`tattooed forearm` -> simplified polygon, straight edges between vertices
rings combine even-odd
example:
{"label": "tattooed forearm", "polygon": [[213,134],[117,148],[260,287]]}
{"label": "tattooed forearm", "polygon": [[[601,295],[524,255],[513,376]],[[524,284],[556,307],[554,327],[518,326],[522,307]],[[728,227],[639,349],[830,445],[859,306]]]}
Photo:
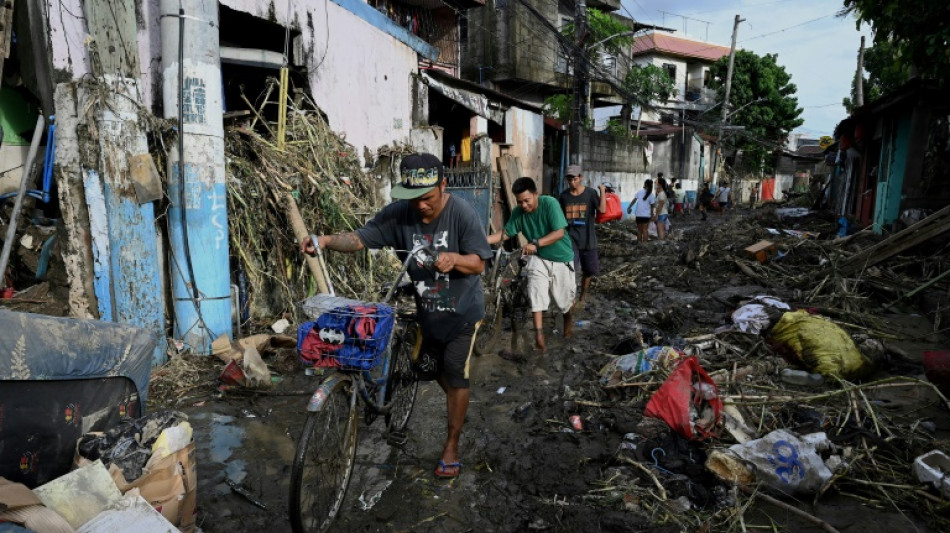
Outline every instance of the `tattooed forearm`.
{"label": "tattooed forearm", "polygon": [[354,232],[348,232],[348,233],[326,236],[325,247],[331,250],[341,252],[355,252],[363,249],[363,245],[357,234]]}

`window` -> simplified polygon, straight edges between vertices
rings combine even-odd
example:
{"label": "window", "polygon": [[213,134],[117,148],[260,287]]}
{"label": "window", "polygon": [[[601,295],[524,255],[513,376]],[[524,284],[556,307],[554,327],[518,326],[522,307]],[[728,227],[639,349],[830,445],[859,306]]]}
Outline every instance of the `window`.
{"label": "window", "polygon": [[674,82],[676,81],[676,65],[668,63],[662,63],[662,67],[667,73]]}
{"label": "window", "polygon": [[466,43],[468,38],[468,20],[466,11],[461,11],[459,15],[459,38],[461,43]]}
{"label": "window", "polygon": [[711,83],[712,79],[712,74],[710,69],[704,69],[703,78],[703,87],[709,87]]}

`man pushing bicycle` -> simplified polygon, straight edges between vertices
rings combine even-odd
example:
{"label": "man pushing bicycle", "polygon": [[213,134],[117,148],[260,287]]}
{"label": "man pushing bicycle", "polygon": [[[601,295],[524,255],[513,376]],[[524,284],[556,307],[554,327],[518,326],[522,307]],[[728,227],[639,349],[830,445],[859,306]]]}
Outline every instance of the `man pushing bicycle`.
{"label": "man pushing bicycle", "polygon": [[[364,248],[377,249],[388,247],[406,251],[425,244],[429,251],[427,260],[410,261],[408,272],[415,289],[415,300],[423,339],[419,360],[430,359],[436,362],[435,378],[447,396],[447,438],[434,475],[441,477],[457,477],[462,466],[458,458],[459,439],[469,403],[469,363],[477,325],[484,315],[484,297],[480,275],[492,253],[476,212],[470,204],[447,193],[443,164],[432,154],[418,153],[403,158],[400,167],[400,183],[393,188],[392,197],[397,200],[384,208],[360,229],[342,234],[318,236],[316,245],[322,248],[351,254]],[[302,252],[312,255],[318,252],[309,236],[301,244]]]}

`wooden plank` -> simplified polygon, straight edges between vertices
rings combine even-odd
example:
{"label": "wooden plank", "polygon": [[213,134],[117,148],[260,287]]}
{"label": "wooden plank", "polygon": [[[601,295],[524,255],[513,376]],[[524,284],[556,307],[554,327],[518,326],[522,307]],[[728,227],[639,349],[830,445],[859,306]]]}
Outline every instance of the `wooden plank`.
{"label": "wooden plank", "polygon": [[86,177],[81,159],[80,146],[77,134],[79,123],[76,87],[71,82],[56,85],[55,93],[57,130],[54,175],[57,184],[59,201],[64,224],[65,238],[60,243],[69,288],[68,299],[70,316],[80,318],[99,318],[94,279],[94,260],[91,245],[94,241],[90,229],[91,225],[83,181]]}
{"label": "wooden plank", "polygon": [[[511,189],[512,184],[518,177],[512,177],[512,168],[516,172],[515,176],[520,176],[520,160],[509,155],[505,155],[498,158],[498,165],[502,180],[502,186],[509,209],[509,213],[518,205],[514,194]],[[519,246],[523,248],[527,243],[527,239],[519,233],[518,238]]]}
{"label": "wooden plank", "polygon": [[906,250],[942,234],[950,230],[950,206],[947,206],[926,218],[841,262],[836,268],[839,273],[848,274],[877,264]]}
{"label": "wooden plank", "polygon": [[95,74],[113,74],[122,77],[138,79],[140,75],[137,32],[134,0],[87,0],[84,4],[84,13],[90,34],[97,44],[102,71]]}
{"label": "wooden plank", "polygon": [[0,0],[3,3],[0,6],[0,73],[2,73],[2,68],[4,59],[9,58],[11,48],[10,44],[13,31],[12,32],[14,0]]}

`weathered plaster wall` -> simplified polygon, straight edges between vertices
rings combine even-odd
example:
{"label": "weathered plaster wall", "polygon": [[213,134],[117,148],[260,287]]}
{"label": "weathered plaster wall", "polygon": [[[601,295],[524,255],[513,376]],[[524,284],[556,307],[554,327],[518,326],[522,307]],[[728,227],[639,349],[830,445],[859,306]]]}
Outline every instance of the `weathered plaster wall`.
{"label": "weathered plaster wall", "polygon": [[[313,98],[319,107],[327,113],[331,128],[344,134],[362,156],[364,146],[373,151],[381,145],[407,141],[412,124],[411,74],[417,71],[418,57],[414,50],[331,1],[323,3],[295,2],[289,24],[302,32],[300,46],[306,61]],[[284,3],[275,8],[272,3],[253,0],[222,0],[222,5],[266,19],[273,12],[278,24],[286,25],[288,21]]]}
{"label": "weathered plaster wall", "polygon": [[[492,148],[495,152],[493,159],[502,153],[506,153],[519,158],[524,175],[541,181],[543,172],[543,134],[544,130],[543,117],[538,113],[516,107],[512,107],[506,112],[505,117],[506,140],[509,146],[500,148],[503,152],[498,152],[499,148]],[[493,147],[498,147],[497,143]]]}
{"label": "weathered plaster wall", "polygon": [[[286,5],[256,0],[221,0],[221,4],[236,10],[292,27],[302,33],[297,49],[303,53],[314,99],[319,107],[327,114],[332,128],[344,134],[362,156],[364,146],[374,150],[382,145],[407,141],[411,125],[411,76],[418,68],[418,55],[413,49],[333,2],[293,2],[291,15],[286,14]],[[80,78],[91,72],[85,39],[86,31],[81,0],[63,0],[49,10],[53,63],[59,81]],[[158,0],[145,0],[137,4],[138,49],[142,76],[142,101],[154,109],[161,101],[161,42]]]}

